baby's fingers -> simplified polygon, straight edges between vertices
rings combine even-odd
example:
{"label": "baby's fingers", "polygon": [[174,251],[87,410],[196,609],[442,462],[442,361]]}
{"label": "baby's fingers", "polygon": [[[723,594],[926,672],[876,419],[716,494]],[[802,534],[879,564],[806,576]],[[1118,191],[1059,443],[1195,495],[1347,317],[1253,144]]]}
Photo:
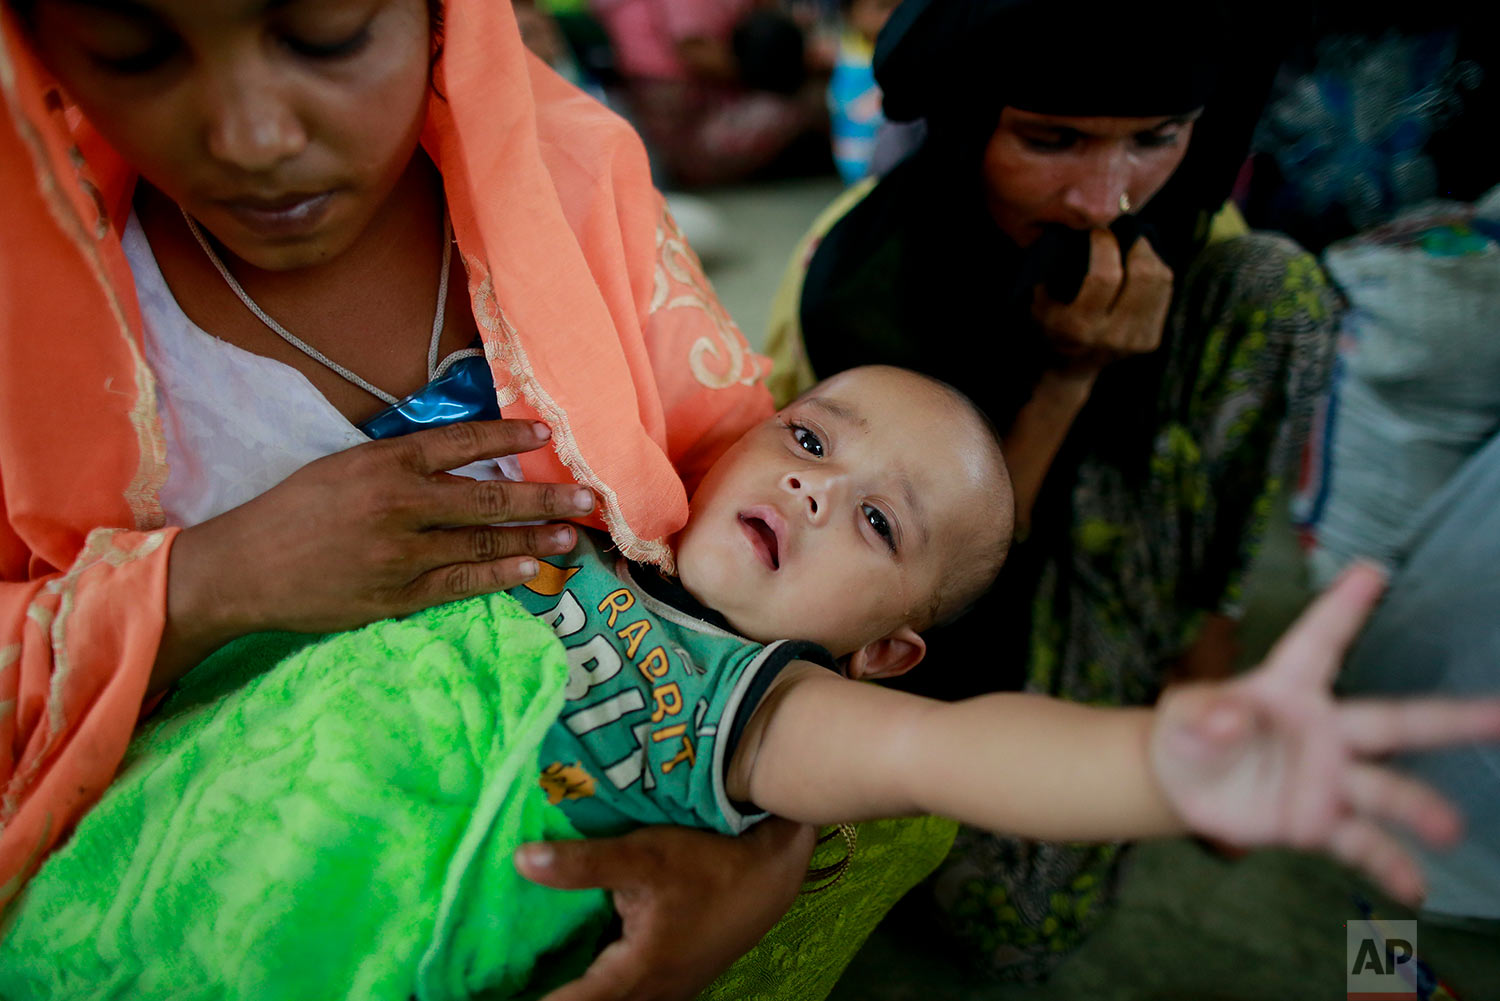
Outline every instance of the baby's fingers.
{"label": "baby's fingers", "polygon": [[1450,845],[1458,839],[1462,830],[1462,820],[1456,809],[1440,794],[1428,785],[1390,769],[1364,764],[1351,765],[1346,792],[1351,803],[1357,813],[1388,821],[1410,830],[1429,843],[1439,847]]}
{"label": "baby's fingers", "polygon": [[1351,817],[1339,823],[1331,833],[1328,844],[1329,853],[1345,864],[1363,872],[1396,900],[1413,907],[1419,906],[1426,893],[1425,883],[1418,864],[1396,839],[1381,829],[1372,821],[1359,817]]}
{"label": "baby's fingers", "polygon": [[1468,742],[1500,740],[1500,698],[1466,702],[1450,699],[1425,699],[1401,702],[1371,699],[1345,702],[1339,709],[1338,722],[1345,741],[1357,753],[1371,755],[1438,747]]}
{"label": "baby's fingers", "polygon": [[1349,646],[1361,628],[1384,588],[1385,575],[1378,566],[1361,562],[1351,566],[1310,605],[1273,648],[1264,666],[1267,674],[1294,687],[1327,685],[1335,675]]}

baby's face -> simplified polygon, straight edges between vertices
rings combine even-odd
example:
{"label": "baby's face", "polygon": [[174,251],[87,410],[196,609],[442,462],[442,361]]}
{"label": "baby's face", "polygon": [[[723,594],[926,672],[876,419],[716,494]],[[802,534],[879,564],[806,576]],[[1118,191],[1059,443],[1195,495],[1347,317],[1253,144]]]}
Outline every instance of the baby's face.
{"label": "baby's face", "polygon": [[742,437],[711,469],[693,498],[690,520],[678,542],[678,566],[683,584],[699,601],[723,614],[740,633],[755,639],[799,638],[818,641],[839,657],[888,635],[898,627],[928,620],[942,581],[963,557],[965,539],[982,518],[1009,517],[1009,505],[995,503],[996,461],[978,426],[943,389],[902,370],[866,367],[834,377]]}

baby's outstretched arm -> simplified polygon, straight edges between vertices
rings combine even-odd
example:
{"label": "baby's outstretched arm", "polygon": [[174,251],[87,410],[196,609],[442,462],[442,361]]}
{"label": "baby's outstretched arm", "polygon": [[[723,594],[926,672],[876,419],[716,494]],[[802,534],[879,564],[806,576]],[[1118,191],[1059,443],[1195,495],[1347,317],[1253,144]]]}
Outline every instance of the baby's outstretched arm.
{"label": "baby's outstretched arm", "polygon": [[1439,844],[1457,836],[1459,818],[1434,791],[1366,760],[1392,751],[1500,737],[1500,701],[1334,701],[1328,688],[1345,650],[1381,592],[1382,578],[1375,569],[1360,566],[1334,586],[1292,627],[1260,669],[1234,680],[1169,690],[1158,709],[1097,709],[1029,695],[1001,694],[948,704],[849,682],[812,668],[788,674],[757,711],[732,763],[729,792],[791,819],[820,823],[929,812],[1019,836],[1055,840],[1135,838],[1193,831],[1243,845],[1276,843],[1327,852],[1364,870],[1396,896],[1412,901],[1422,893],[1421,877],[1409,855],[1376,821],[1394,821]]}
{"label": "baby's outstretched arm", "polygon": [[1150,774],[1148,750],[1152,713],[1148,710],[1101,710],[1038,696],[1004,693],[947,704],[841,678],[811,667],[775,688],[756,714],[739,747],[730,777],[730,796],[742,795],[768,811],[817,824],[927,813],[947,815],[983,827],[1034,838],[1055,840],[1129,838],[1174,833],[1182,826]]}

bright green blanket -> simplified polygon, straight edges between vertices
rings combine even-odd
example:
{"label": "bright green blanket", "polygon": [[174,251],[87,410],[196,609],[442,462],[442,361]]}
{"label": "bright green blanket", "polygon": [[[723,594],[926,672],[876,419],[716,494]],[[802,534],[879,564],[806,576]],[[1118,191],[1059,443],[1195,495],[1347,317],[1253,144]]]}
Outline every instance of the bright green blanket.
{"label": "bright green blanket", "polygon": [[608,907],[601,892],[563,893],[534,886],[514,873],[510,853],[523,841],[578,836],[536,785],[538,743],[560,709],[567,667],[553,633],[504,595],[496,594],[317,639],[277,634],[246,637],[197,667],[133,742],[116,783],[6,914],[0,948],[0,996],[9,1001],[36,999],[374,999],[512,997],[532,979],[534,961],[573,942],[589,943]]}

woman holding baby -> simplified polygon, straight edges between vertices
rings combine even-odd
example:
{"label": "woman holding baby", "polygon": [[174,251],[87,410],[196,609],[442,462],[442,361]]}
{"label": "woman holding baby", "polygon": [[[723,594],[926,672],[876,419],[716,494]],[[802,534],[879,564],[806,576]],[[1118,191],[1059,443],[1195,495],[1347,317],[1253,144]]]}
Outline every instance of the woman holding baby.
{"label": "woman holding baby", "polygon": [[[667,540],[685,521],[687,490],[738,433],[770,414],[762,367],[722,309],[651,185],[645,156],[627,127],[525,55],[508,4],[460,0],[305,0],[267,5],[229,0],[146,0],[136,3],[13,0],[0,10],[0,168],[7,200],[0,254],[0,506],[0,902],[10,898],[108,784],[144,707],[209,650],[246,631],[340,629],[528,579],[538,558],[572,548],[571,518],[606,527],[632,557],[670,566]],[[540,879],[615,888],[625,934],[570,996],[690,996],[761,935],[796,893],[811,849],[811,831],[777,823],[739,841],[671,830],[569,847]],[[387,438],[446,415],[506,418]]]}
{"label": "woman holding baby", "polygon": [[[1277,484],[1304,433],[1330,359],[1336,302],[1312,258],[1285,239],[1246,233],[1234,210],[1219,214],[1242,164],[1276,60],[1255,25],[1275,20],[1262,12],[1232,18],[1229,4],[1169,0],[1127,10],[1107,3],[1030,0],[906,0],[881,36],[875,64],[888,118],[925,121],[925,144],[882,179],[852,190],[827,211],[794,257],[771,330],[778,400],[844,367],[877,362],[913,367],[948,381],[975,398],[1001,430],[1017,494],[1018,543],[996,587],[969,618],[929,642],[934,662],[975,666],[912,677],[918,690],[947,697],[1015,687],[1097,704],[1147,704],[1171,676],[1221,676],[1230,670],[1241,582]],[[1020,843],[965,830],[935,882],[937,906],[979,962],[1008,976],[1039,977],[1100,919],[1119,849]]]}

